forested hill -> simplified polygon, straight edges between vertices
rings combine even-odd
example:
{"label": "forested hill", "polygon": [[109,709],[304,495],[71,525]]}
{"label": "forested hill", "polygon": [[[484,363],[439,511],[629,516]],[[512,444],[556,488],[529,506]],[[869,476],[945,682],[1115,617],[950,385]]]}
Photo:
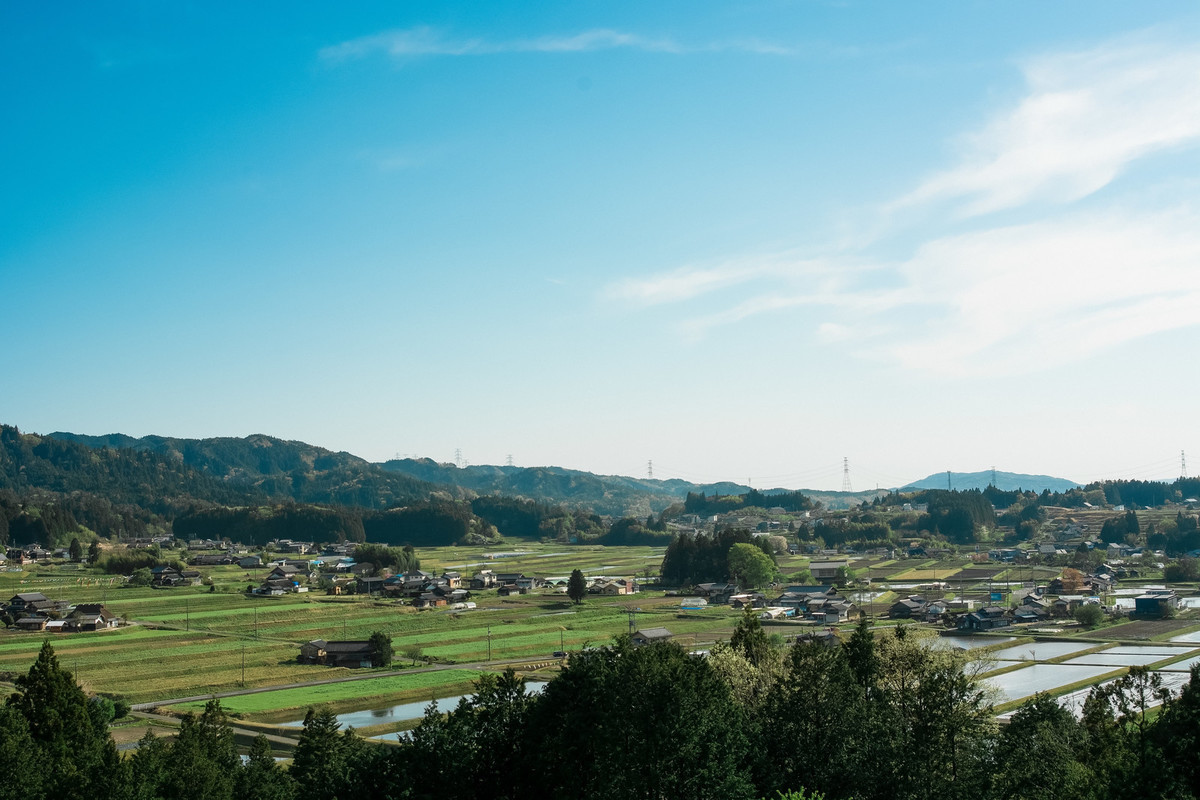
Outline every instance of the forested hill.
{"label": "forested hill", "polygon": [[746,493],[750,488],[731,482],[696,484],[678,479],[662,480],[603,475],[557,467],[468,466],[460,468],[452,464],[442,464],[429,459],[397,459],[381,464],[384,469],[434,483],[457,486],[482,494],[497,494],[523,497],[540,502],[559,503],[614,516],[660,512],[673,504],[682,502],[689,492],[726,495]]}
{"label": "forested hill", "polygon": [[1002,491],[1031,491],[1040,493],[1046,490],[1057,493],[1065,492],[1081,487],[1078,483],[1066,479],[1043,475],[1036,475],[987,470],[976,472],[944,472],[936,473],[902,487],[899,491],[903,492],[930,489],[944,490],[950,488],[957,491],[984,490],[990,485]]}
{"label": "forested hill", "polygon": [[257,502],[266,498],[262,492],[251,487],[236,487],[177,460],[153,452],[90,448],[84,445],[35,434],[26,434],[11,426],[0,425],[0,489],[22,494],[39,491],[62,494],[86,493],[101,496],[110,504],[133,505],[160,511],[175,497],[216,503]]}
{"label": "forested hill", "polygon": [[323,503],[381,509],[428,498],[433,492],[444,491],[451,495],[459,494],[452,488],[447,489],[407,475],[385,470],[359,457],[295,441],[287,441],[259,434],[241,438],[186,439],[158,436],[135,438],[119,434],[89,436],[63,432],[48,434],[49,439],[118,454],[150,453],[170,464],[190,468],[196,476],[215,479],[222,485],[248,494],[307,503]]}

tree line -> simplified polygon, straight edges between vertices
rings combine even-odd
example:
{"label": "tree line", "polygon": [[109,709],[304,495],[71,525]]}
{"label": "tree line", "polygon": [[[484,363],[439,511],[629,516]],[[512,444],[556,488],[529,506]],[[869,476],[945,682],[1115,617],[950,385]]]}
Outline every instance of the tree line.
{"label": "tree line", "polygon": [[774,557],[766,537],[754,535],[746,529],[725,528],[710,536],[699,536],[687,533],[673,536],[665,552],[660,571],[662,582],[669,586],[686,586],[711,582],[724,582],[736,577],[730,565],[730,553],[736,544],[750,545],[759,550],[773,566]]}
{"label": "tree line", "polygon": [[684,513],[703,515],[724,513],[751,508],[765,508],[779,507],[787,511],[802,511],[814,509],[817,505],[800,491],[784,491],[765,493],[752,489],[747,492],[736,495],[722,495],[718,493],[708,495],[704,492],[687,492],[683,506]]}

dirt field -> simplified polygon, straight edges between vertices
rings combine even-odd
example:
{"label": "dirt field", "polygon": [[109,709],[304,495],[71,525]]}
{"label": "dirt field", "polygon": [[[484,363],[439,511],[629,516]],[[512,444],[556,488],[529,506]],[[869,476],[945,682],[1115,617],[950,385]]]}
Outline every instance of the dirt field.
{"label": "dirt field", "polygon": [[1119,640],[1155,640],[1168,638],[1175,633],[1195,626],[1195,619],[1189,620],[1137,620],[1096,631],[1091,633],[1089,637],[1112,641]]}

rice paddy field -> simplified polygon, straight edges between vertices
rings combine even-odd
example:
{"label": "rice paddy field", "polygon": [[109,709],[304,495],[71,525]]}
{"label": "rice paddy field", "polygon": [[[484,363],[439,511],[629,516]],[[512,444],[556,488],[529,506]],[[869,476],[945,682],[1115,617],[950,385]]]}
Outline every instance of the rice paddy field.
{"label": "rice paddy field", "polygon": [[[52,635],[0,630],[0,696],[12,688],[11,677],[28,669],[44,639],[50,638],[62,665],[74,671],[87,690],[122,695],[135,704],[256,689],[265,691],[222,698],[223,705],[234,713],[263,722],[278,721],[313,703],[326,702],[346,711],[464,693],[485,669],[499,669],[505,661],[525,672],[558,668],[552,652],[603,644],[632,628],[667,627],[684,646],[702,649],[728,638],[741,612],[720,605],[684,613],[679,598],[650,587],[633,596],[590,597],[579,607],[554,590],[502,599],[493,590],[473,593],[474,610],[418,610],[395,600],[354,596],[329,596],[318,590],[278,597],[250,596],[245,589],[261,583],[266,571],[225,566],[199,568],[214,584],[163,590],[125,587],[122,580],[63,565],[0,572],[0,595],[4,600],[19,592],[39,592],[69,602],[101,602],[128,623],[116,631]],[[1129,622],[1078,634],[1077,645],[988,637],[1000,696],[1015,700],[1036,684],[1036,690],[1072,691],[1082,675],[1105,679],[1127,667],[1112,660],[1126,652],[1116,648],[1077,664],[1055,663],[1120,642],[1167,642],[1174,637],[1200,637],[1195,619]],[[664,548],[579,546],[522,543],[505,548],[452,547],[420,549],[421,568],[434,573],[452,569],[468,576],[481,569],[565,578],[576,567],[589,576],[642,577],[658,573]],[[848,593],[871,614],[883,616],[896,597],[927,590],[916,588],[944,580],[946,595],[987,592],[993,584],[1047,579],[1056,570],[911,559],[851,563],[860,577],[872,579],[872,590]],[[365,639],[377,630],[391,635],[397,658],[390,670],[353,670],[296,663],[300,644],[313,639]],[[782,556],[779,565],[783,579],[809,567],[808,556]],[[806,629],[800,622],[764,623],[769,633],[794,634]],[[1170,669],[1157,653],[1144,656],[1158,669]],[[175,710],[196,710],[204,703],[194,701]],[[419,664],[404,654],[419,648]],[[317,681],[323,685],[276,688]],[[1187,647],[1172,652],[1193,658]],[[444,668],[427,672],[425,661]],[[1053,688],[1057,676],[1072,679]]]}
{"label": "rice paddy field", "polygon": [[[493,590],[475,593],[477,608],[463,611],[418,610],[394,600],[352,596],[332,597],[318,591],[274,597],[247,595],[244,589],[261,581],[265,572],[229,567],[200,568],[215,585],[168,589],[124,588],[118,579],[50,566],[0,574],[0,593],[6,599],[19,592],[38,592],[70,602],[101,602],[129,624],[111,631],[48,635],[62,664],[74,672],[89,691],[119,694],[136,703],[359,675],[364,671],[297,664],[299,645],[313,639],[365,639],[377,630],[391,635],[398,658],[394,668],[411,664],[399,654],[411,645],[420,648],[421,657],[445,664],[470,664],[490,660],[547,661],[553,652],[606,643],[616,635],[634,628],[666,626],[686,645],[701,646],[728,637],[739,613],[725,607],[682,613],[677,599],[652,590],[626,597],[590,597],[579,607],[554,590],[502,599]],[[624,577],[657,572],[664,549],[644,547],[611,548],[528,545],[503,553],[477,548],[438,548],[419,551],[423,569],[434,573],[453,569],[468,575],[481,568],[554,577],[580,567],[586,574]],[[5,691],[5,677],[28,670],[47,634],[0,630],[0,694]],[[370,684],[355,680],[346,691],[361,695],[372,691]]]}

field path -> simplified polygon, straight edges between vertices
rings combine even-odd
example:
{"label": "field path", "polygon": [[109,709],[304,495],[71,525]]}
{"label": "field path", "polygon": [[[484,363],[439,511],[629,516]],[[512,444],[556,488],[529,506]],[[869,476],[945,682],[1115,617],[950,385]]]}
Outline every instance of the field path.
{"label": "field path", "polygon": [[[247,743],[254,740],[257,736],[262,735],[273,745],[273,750],[293,751],[298,743],[298,739],[239,727],[236,723],[231,723],[231,729],[239,743]],[[179,722],[179,718],[141,711],[132,711],[131,716],[154,721],[176,727]],[[132,750],[137,748],[138,743],[133,742],[119,749]]]}

